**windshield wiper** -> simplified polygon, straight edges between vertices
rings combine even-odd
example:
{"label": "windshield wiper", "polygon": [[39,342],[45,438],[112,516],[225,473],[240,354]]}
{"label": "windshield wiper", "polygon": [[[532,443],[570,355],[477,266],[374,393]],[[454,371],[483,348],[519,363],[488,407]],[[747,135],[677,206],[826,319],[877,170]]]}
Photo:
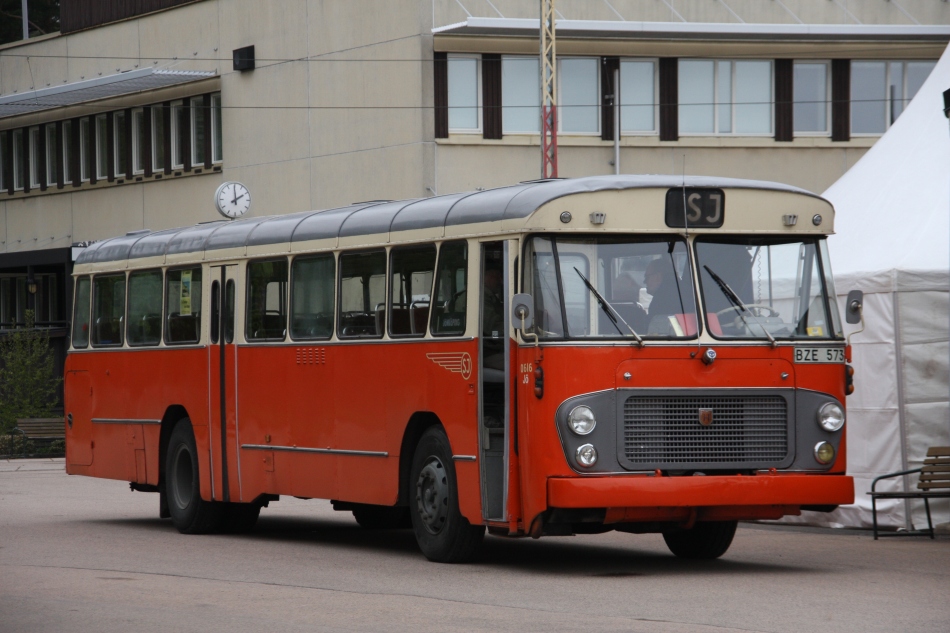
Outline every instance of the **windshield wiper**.
{"label": "windshield wiper", "polygon": [[594,295],[604,312],[621,335],[625,335],[618,324],[618,320],[625,326],[636,340],[640,348],[644,346],[643,340],[634,330],[622,317],[613,306],[609,304],[606,300],[580,271],[577,267],[574,267],[575,272],[579,275],[590,292]]}
{"label": "windshield wiper", "polygon": [[762,329],[768,339],[774,348],[777,344],[775,339],[769,332],[763,323],[761,323],[753,312],[743,303],[739,297],[723,279],[710,269],[708,265],[704,265],[703,267],[717,283],[723,293],[734,305],[740,309],[739,316],[747,326],[750,326],[741,312],[747,312]]}

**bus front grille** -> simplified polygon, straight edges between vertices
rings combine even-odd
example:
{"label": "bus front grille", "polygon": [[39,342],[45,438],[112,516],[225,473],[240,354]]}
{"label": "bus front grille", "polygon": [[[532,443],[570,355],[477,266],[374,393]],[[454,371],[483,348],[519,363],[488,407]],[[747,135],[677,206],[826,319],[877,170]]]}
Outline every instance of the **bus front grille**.
{"label": "bus front grille", "polygon": [[788,458],[788,402],[780,395],[674,395],[635,395],[627,398],[623,405],[623,428],[621,458],[629,468],[669,469],[686,468],[765,468],[777,466]]}

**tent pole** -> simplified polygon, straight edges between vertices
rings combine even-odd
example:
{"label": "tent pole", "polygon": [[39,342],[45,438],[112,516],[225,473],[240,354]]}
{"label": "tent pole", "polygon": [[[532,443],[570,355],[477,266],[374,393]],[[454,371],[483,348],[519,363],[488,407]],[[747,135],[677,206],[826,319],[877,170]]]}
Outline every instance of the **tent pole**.
{"label": "tent pole", "polygon": [[[906,430],[905,411],[904,377],[902,363],[901,325],[900,318],[898,282],[896,277],[900,272],[894,271],[895,277],[892,282],[892,300],[895,346],[896,376],[897,383],[898,409],[899,427],[901,444],[900,448],[901,464],[902,470],[909,470],[907,450],[908,443]],[[911,499],[905,499],[905,529],[913,531]],[[908,475],[902,476],[904,489],[909,491],[909,484]]]}

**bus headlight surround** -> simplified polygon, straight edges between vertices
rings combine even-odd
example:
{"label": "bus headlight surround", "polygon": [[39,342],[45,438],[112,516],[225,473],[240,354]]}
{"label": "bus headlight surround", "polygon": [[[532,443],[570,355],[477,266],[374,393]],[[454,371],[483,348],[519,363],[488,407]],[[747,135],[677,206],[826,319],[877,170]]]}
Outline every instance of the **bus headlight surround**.
{"label": "bus headlight surround", "polygon": [[568,417],[568,423],[571,430],[576,434],[582,436],[590,434],[596,426],[596,420],[592,411],[588,406],[581,405],[572,409]]}
{"label": "bus headlight surround", "polygon": [[597,450],[593,445],[588,443],[577,448],[575,456],[577,463],[583,467],[590,468],[596,464],[598,457]]}
{"label": "bus headlight surround", "polygon": [[828,465],[835,459],[835,449],[829,442],[823,441],[815,445],[814,454],[816,461],[823,465]]}
{"label": "bus headlight surround", "polygon": [[820,426],[825,430],[829,432],[837,432],[842,428],[845,422],[845,416],[841,407],[837,403],[829,402],[820,407],[817,413],[817,420]]}

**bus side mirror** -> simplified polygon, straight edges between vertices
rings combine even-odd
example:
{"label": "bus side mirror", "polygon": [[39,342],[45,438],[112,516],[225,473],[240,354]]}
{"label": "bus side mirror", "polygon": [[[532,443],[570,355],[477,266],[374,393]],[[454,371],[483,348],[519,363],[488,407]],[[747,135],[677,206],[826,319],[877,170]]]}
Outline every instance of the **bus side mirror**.
{"label": "bus side mirror", "polygon": [[512,302],[512,316],[514,327],[523,331],[533,327],[533,314],[532,310],[533,300],[532,295],[525,293],[514,295]]}
{"label": "bus side mirror", "polygon": [[848,293],[846,304],[846,322],[849,324],[857,324],[861,322],[863,305],[863,292],[860,290],[853,290]]}

